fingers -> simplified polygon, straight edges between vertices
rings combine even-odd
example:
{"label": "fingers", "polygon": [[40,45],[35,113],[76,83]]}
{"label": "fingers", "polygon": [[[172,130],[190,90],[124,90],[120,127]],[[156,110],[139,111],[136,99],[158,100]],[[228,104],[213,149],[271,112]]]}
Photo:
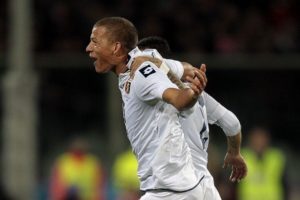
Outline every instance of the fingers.
{"label": "fingers", "polygon": [[244,178],[247,174],[247,169],[246,165],[240,165],[238,166],[232,166],[232,171],[230,177],[229,176],[230,181],[234,182],[236,181],[238,182]]}
{"label": "fingers", "polygon": [[222,168],[226,169],[228,166],[228,164],[225,160],[224,163],[222,167]]}
{"label": "fingers", "polygon": [[[239,171],[238,167],[237,167],[233,165],[232,165],[231,169],[232,167],[231,173],[229,177],[229,180],[232,182],[238,181],[240,180],[239,176],[240,177]],[[226,169],[230,164],[228,162],[224,161],[223,168]]]}
{"label": "fingers", "polygon": [[198,69],[194,71],[194,76],[191,80],[191,77],[187,77],[187,80],[191,83],[195,85],[201,92],[205,89],[207,83],[207,79],[206,74],[202,71]]}
{"label": "fingers", "polygon": [[201,71],[202,70],[197,70],[196,72],[195,70],[195,75],[194,79],[198,79],[201,83],[201,85],[203,88],[203,90],[206,86],[207,82],[207,78],[205,72]]}
{"label": "fingers", "polygon": [[232,166],[232,171],[229,179],[231,180],[229,181],[235,182],[236,181],[240,181],[239,174],[240,176],[240,171],[238,167]]}
{"label": "fingers", "polygon": [[201,64],[200,69],[202,71],[205,73],[206,73],[206,64]]}
{"label": "fingers", "polygon": [[244,165],[240,167],[239,172],[239,176],[237,178],[238,181],[241,180],[246,177],[247,173],[247,167],[245,163],[244,164]]}
{"label": "fingers", "polygon": [[207,78],[205,73],[206,71],[206,65],[204,64],[202,64],[200,68],[201,69],[194,68],[193,71],[193,76],[186,76],[185,80],[189,82],[190,82],[190,88],[194,91],[196,96],[200,95],[201,92],[205,89],[207,82]]}
{"label": "fingers", "polygon": [[202,75],[205,79],[207,83],[206,74],[205,75],[206,71],[206,65],[204,64],[202,64],[199,68],[193,67],[187,71],[188,70],[184,71],[185,75],[186,76],[182,79],[185,81],[187,80],[187,77],[191,77],[195,78],[196,76],[195,72],[197,72],[197,71],[202,74]]}
{"label": "fingers", "polygon": [[188,79],[186,80],[190,82],[190,83],[189,87],[194,91],[196,95],[199,95],[202,91],[201,87],[203,86],[200,85],[200,81],[192,78],[190,77],[185,78]]}
{"label": "fingers", "polygon": [[232,166],[232,169],[231,174],[229,178],[230,181],[235,182],[236,180],[236,168]]}
{"label": "fingers", "polygon": [[190,83],[190,86],[194,91],[198,95],[203,91],[206,85],[206,84],[205,80],[201,80],[197,77],[201,77],[202,75],[201,76],[198,72],[195,78],[187,77],[187,79]]}
{"label": "fingers", "polygon": [[245,161],[241,155],[240,157],[240,155],[236,157],[229,154],[226,154],[224,161],[223,168],[225,168],[231,165],[231,173],[229,177],[229,180],[232,182],[238,182],[244,178],[247,174],[247,166],[245,162]]}

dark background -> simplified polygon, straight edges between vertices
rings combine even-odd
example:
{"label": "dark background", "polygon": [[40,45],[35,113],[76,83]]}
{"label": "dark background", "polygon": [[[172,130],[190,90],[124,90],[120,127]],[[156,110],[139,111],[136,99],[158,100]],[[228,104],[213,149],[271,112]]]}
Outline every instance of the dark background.
{"label": "dark background", "polygon": [[[169,41],[174,58],[190,62],[196,66],[206,62],[208,82],[206,91],[226,107],[235,113],[241,122],[246,144],[247,130],[256,125],[269,126],[273,139],[273,143],[283,148],[292,155],[291,159],[296,165],[300,163],[299,154],[300,117],[297,115],[300,111],[300,61],[299,0],[254,0],[250,1],[240,0],[201,0],[169,1],[155,0],[149,1],[127,0],[91,0],[81,1],[35,0],[32,7],[34,20],[32,29],[33,33],[34,69],[38,74],[40,81],[38,92],[38,155],[38,167],[42,182],[47,179],[53,158],[65,148],[67,141],[75,135],[85,135],[92,140],[91,146],[103,161],[109,173],[114,154],[110,154],[111,147],[107,142],[110,134],[108,128],[109,116],[107,93],[112,88],[108,83],[108,75],[97,75],[85,51],[93,24],[99,19],[108,16],[123,16],[132,21],[138,29],[140,38],[153,35],[161,36]],[[9,27],[8,1],[0,1],[0,80],[7,70],[6,57],[8,47]],[[219,129],[214,127],[212,131],[212,144],[225,145],[224,137]],[[124,129],[119,138],[126,141],[120,149],[126,148],[127,142]],[[3,95],[0,89],[0,102]],[[291,173],[296,177],[298,173]],[[218,131],[222,134],[213,134]],[[2,111],[0,107],[0,118]]]}

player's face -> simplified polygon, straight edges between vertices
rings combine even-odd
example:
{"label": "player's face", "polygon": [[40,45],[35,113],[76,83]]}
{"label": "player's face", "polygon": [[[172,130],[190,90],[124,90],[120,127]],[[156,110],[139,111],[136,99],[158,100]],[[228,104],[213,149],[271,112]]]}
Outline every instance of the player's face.
{"label": "player's face", "polygon": [[106,29],[107,28],[99,26],[101,27],[94,27],[92,30],[91,36],[90,37],[90,41],[87,47],[86,46],[86,50],[89,54],[89,57],[93,59],[96,72],[99,73],[105,73],[111,70],[114,66],[114,54],[113,56],[114,45],[109,39],[109,33],[108,35]]}

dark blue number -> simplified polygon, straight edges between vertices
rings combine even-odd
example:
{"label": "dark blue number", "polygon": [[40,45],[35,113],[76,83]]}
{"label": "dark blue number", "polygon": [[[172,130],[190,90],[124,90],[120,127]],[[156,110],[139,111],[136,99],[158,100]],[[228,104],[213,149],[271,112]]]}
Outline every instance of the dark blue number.
{"label": "dark blue number", "polygon": [[205,122],[203,122],[203,126],[201,131],[200,132],[200,138],[202,142],[203,149],[206,149],[205,145],[207,140],[208,140],[208,138],[204,133],[206,132],[207,128]]}

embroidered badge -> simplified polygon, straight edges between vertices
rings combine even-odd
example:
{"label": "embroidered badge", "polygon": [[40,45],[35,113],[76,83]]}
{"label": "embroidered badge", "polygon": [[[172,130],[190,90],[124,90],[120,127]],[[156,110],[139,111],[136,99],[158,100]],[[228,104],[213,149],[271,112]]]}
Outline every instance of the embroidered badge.
{"label": "embroidered badge", "polygon": [[152,74],[156,72],[150,65],[148,65],[144,67],[139,70],[145,78]]}
{"label": "embroidered badge", "polygon": [[130,91],[131,81],[132,80],[128,80],[125,84],[125,88],[124,88],[126,93],[129,94]]}

